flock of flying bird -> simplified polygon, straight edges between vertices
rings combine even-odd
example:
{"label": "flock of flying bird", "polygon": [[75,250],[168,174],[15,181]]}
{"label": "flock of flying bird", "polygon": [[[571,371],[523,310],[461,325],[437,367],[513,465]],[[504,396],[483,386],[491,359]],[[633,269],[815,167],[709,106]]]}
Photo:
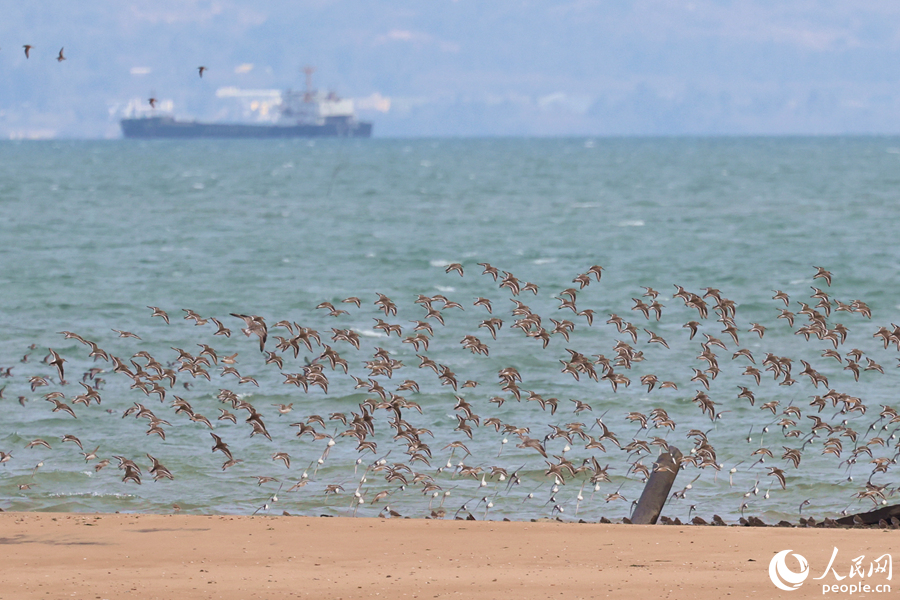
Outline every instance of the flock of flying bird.
{"label": "flock of flying bird", "polygon": [[[26,59],[31,59],[31,52],[35,47],[30,44],[25,44],[22,46]],[[64,47],[61,47],[56,58],[57,62],[62,62],[67,60],[64,54]],[[199,77],[202,78],[204,73],[208,68],[204,66],[199,66],[197,69]],[[148,102],[152,108],[155,108],[158,101],[155,97],[150,97]]]}
{"label": "flock of flying bird", "polygon": [[[34,49],[34,45],[26,44],[22,46],[26,59],[30,59],[31,55],[31,50]],[[61,62],[67,59],[64,55],[64,47],[61,47],[56,58],[57,62]]]}
{"label": "flock of flying bird", "polygon": [[[594,265],[571,280],[574,285],[552,296],[560,303],[551,317],[541,316],[525,304],[540,288],[488,263],[478,263],[484,281],[498,287],[504,298],[475,297],[458,302],[439,294],[415,297],[412,318],[398,318],[398,305],[386,295],[325,300],[309,311],[328,323],[318,330],[290,319],[276,320],[237,312],[222,320],[182,308],[183,319],[204,327],[201,341],[154,355],[144,347],[123,358],[102,347],[85,332],[60,331],[62,339],[78,342],[61,350],[49,348],[42,362],[21,358],[22,365],[0,366],[0,377],[17,384],[26,390],[17,401],[27,408],[39,393],[45,417],[65,421],[74,431],[85,412],[146,422],[146,453],[128,458],[111,438],[92,449],[80,441],[93,433],[79,430],[54,439],[34,438],[22,448],[0,448],[0,492],[8,499],[35,486],[45,458],[32,468],[29,453],[71,443],[97,473],[116,460],[124,486],[141,485],[146,479],[171,480],[180,475],[153,455],[164,455],[172,429],[189,429],[194,445],[206,438],[208,456],[222,455],[221,472],[266,454],[255,483],[278,488],[256,511],[273,509],[281,492],[319,494],[323,504],[340,501],[348,512],[392,516],[487,518],[495,503],[504,502],[504,514],[515,518],[517,507],[535,506],[549,518],[635,503],[621,492],[624,485],[644,482],[656,467],[655,454],[676,446],[683,452],[680,475],[665,511],[686,509],[690,521],[698,478],[717,494],[743,476],[755,482],[736,491],[739,512],[766,510],[765,501],[799,477],[801,464],[814,452],[847,483],[860,472],[847,508],[855,501],[862,509],[885,505],[896,490],[885,481],[899,454],[900,413],[889,405],[871,406],[862,398],[830,387],[829,380],[883,376],[885,369],[861,349],[844,349],[851,328],[836,321],[842,313],[864,336],[900,351],[900,325],[871,327],[871,309],[861,300],[843,302],[829,295],[832,274],[818,266],[810,281],[811,297],[798,299],[776,290],[772,299],[775,324],[739,323],[737,303],[710,286],[695,293],[675,284],[668,309],[660,293],[648,286],[627,313],[599,315],[582,300],[588,286],[600,286],[604,268]],[[452,369],[478,371],[471,361],[500,361],[496,348],[503,342],[531,345],[527,355],[538,357],[554,351],[559,368],[554,381],[533,381],[521,366],[506,364],[496,370],[496,381],[476,381]],[[778,326],[808,341],[818,357],[798,360],[749,348],[765,345],[767,329]],[[430,354],[447,321],[457,322],[474,311],[479,325],[450,348],[444,362]],[[716,434],[732,439],[750,423],[746,455],[727,464],[714,445]],[[674,342],[697,345],[696,365],[688,370],[663,358]],[[740,385],[720,389],[714,382],[729,364],[738,365]],[[282,477],[301,453],[314,455],[299,477]],[[252,345],[230,354],[222,350],[224,339],[250,337]],[[149,318],[174,326],[172,313],[151,305]],[[562,399],[544,387],[569,390],[586,386],[580,398]],[[113,328],[123,344],[144,342],[137,333]],[[77,384],[68,382],[66,363],[83,365]],[[677,314],[679,326],[663,336],[664,315]],[[651,357],[670,372],[665,378],[647,371]],[[463,277],[464,265],[453,262],[445,272]],[[274,392],[262,388],[277,379],[286,387]],[[373,338],[395,350],[364,347]],[[293,402],[275,403],[255,399],[284,396]],[[15,481],[8,475],[17,462],[24,465]],[[244,364],[264,369],[250,376]],[[740,425],[729,420],[729,413],[740,413]],[[842,501],[830,496],[823,501],[832,507]],[[778,385],[773,392],[763,383],[770,378]],[[806,393],[787,392],[794,385]]]}

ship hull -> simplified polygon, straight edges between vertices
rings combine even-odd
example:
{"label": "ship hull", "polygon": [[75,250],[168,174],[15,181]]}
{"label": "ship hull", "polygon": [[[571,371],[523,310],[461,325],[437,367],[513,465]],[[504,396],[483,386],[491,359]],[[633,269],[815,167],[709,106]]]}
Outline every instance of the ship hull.
{"label": "ship hull", "polygon": [[365,138],[371,137],[372,124],[365,122],[329,122],[319,125],[309,124],[287,125],[270,125],[214,123],[205,123],[193,121],[179,121],[169,117],[150,117],[146,118],[123,119],[120,123],[124,137],[144,139],[163,138],[189,139],[204,138],[234,138],[238,139],[342,137]]}

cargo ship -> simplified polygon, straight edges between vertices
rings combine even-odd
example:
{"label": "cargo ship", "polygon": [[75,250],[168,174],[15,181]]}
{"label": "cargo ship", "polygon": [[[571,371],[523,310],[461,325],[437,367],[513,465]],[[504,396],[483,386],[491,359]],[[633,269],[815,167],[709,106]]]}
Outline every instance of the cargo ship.
{"label": "cargo ship", "polygon": [[[302,92],[287,90],[279,93],[265,90],[257,93],[275,95],[271,102],[276,118],[272,121],[251,123],[203,122],[192,120],[180,120],[169,114],[158,114],[155,108],[139,111],[143,114],[121,119],[120,124],[124,137],[145,139],[156,138],[301,138],[336,137],[369,138],[372,132],[372,123],[357,120],[353,100],[339,98],[335,93],[321,93],[311,88],[311,69],[307,68],[306,89]],[[221,97],[241,97],[252,95],[233,88],[224,88],[216,94]]]}

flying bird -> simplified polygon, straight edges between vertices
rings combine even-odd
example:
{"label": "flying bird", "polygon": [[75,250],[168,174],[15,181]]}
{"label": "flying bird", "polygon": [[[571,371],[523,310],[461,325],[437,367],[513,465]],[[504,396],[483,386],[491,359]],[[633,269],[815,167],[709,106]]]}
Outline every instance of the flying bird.
{"label": "flying bird", "polygon": [[823,278],[826,282],[829,287],[831,285],[832,277],[832,273],[826,270],[822,267],[812,266],[818,271],[813,277],[814,280],[818,278]]}
{"label": "flying bird", "polygon": [[64,369],[63,364],[65,361],[57,352],[50,348],[50,354],[54,360],[49,361],[48,365],[49,364],[56,367],[61,381],[65,380],[64,379]]}
{"label": "flying bird", "polygon": [[199,66],[198,69],[198,73],[200,78],[204,77],[203,76],[204,71],[208,69],[204,66]]}
{"label": "flying bird", "polygon": [[153,312],[151,317],[161,317],[169,325],[169,318],[167,313],[161,309],[157,307],[153,306],[148,306]]}
{"label": "flying bird", "polygon": [[24,50],[26,58],[26,59],[30,58],[30,51],[33,47],[33,46],[26,44],[27,45],[23,45]]}
{"label": "flying bird", "polygon": [[57,59],[58,62],[62,62],[62,61],[66,60],[66,59],[63,52],[64,51],[64,47],[60,49]]}
{"label": "flying bird", "polygon": [[463,266],[459,263],[452,263],[446,266],[445,272],[448,273],[454,271],[458,272],[460,276],[463,276]]}

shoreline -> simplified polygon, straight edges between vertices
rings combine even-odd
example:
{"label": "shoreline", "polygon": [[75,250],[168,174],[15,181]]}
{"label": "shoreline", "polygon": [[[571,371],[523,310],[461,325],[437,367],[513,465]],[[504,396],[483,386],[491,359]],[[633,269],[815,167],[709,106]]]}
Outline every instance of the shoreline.
{"label": "shoreline", "polygon": [[[865,556],[864,565],[899,546],[891,531],[877,529],[667,526],[556,522],[454,521],[419,519],[339,518],[266,516],[49,513],[0,513],[0,539],[5,549],[5,568],[0,571],[0,599],[63,597],[86,598],[347,598],[549,598],[662,597],[673,598],[772,597],[782,594],[769,579],[769,562],[776,553],[789,549],[809,560],[811,577],[791,597],[823,596],[822,584],[861,582],[860,578],[811,580],[824,572],[835,547],[839,550],[833,569],[846,577],[854,557]],[[875,575],[865,582],[891,584]]]}

